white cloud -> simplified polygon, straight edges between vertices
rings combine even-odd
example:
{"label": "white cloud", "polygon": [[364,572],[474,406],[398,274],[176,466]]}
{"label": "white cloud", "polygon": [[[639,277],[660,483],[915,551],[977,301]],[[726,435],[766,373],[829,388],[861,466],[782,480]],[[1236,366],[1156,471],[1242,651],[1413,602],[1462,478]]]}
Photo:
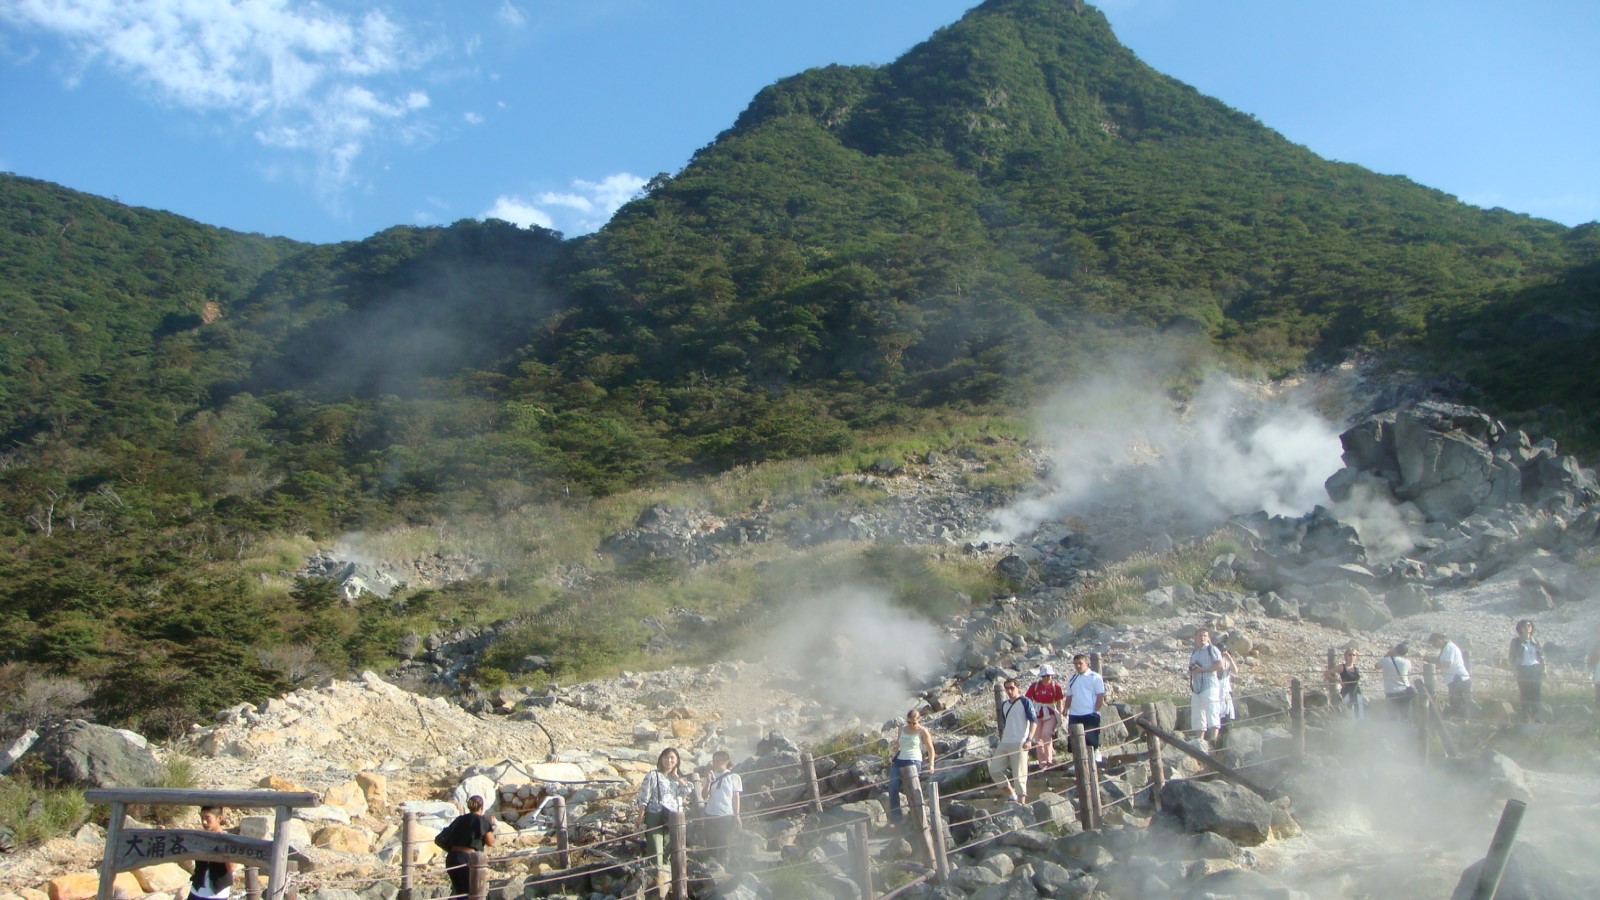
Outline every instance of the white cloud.
{"label": "white cloud", "polygon": [[462,114],[464,119],[469,125],[481,125],[485,120],[481,114],[472,111],[468,111]]}
{"label": "white cloud", "polygon": [[519,7],[508,0],[504,0],[496,13],[496,18],[503,24],[513,28],[521,28],[525,26],[527,21],[526,15]]}
{"label": "white cloud", "polygon": [[254,0],[250,2],[201,2],[197,0],[14,0],[0,5],[0,21],[59,38],[74,56],[79,72],[100,64],[123,75],[162,103],[204,114],[224,114],[248,125],[265,146],[315,155],[318,186],[332,202],[353,181],[356,161],[375,140],[414,139],[418,131],[405,120],[430,106],[428,94],[400,83],[437,51],[407,35],[406,29],[379,9],[355,15],[303,0]]}
{"label": "white cloud", "polygon": [[570,192],[542,192],[531,200],[516,196],[502,195],[489,210],[481,214],[479,218],[499,218],[525,227],[534,224],[572,234],[585,234],[596,230],[605,224],[620,207],[636,196],[646,183],[645,179],[628,173],[616,173],[597,182],[580,179],[573,180]]}
{"label": "white cloud", "polygon": [[549,229],[555,229],[554,220],[544,211],[518,197],[502,195],[496,199],[493,205],[479,216],[480,219],[500,219],[524,227],[537,226]]}

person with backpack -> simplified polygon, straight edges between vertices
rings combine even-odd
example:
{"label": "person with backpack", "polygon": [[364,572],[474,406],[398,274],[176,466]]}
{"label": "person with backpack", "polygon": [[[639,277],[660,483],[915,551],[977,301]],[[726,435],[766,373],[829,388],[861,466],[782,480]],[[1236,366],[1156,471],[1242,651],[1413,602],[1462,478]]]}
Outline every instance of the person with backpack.
{"label": "person with backpack", "polygon": [[1001,703],[999,711],[999,741],[996,754],[990,761],[991,775],[994,784],[1007,792],[1007,799],[1013,802],[1026,803],[1028,770],[1027,750],[1037,740],[1039,719],[1033,702],[1022,696],[1018,683],[1014,678],[1008,678],[1002,683],[1006,699]]}
{"label": "person with backpack", "polygon": [[1040,719],[1035,750],[1036,758],[1041,768],[1053,766],[1055,737],[1060,725],[1065,694],[1052,666],[1046,662],[1037,669],[1037,680],[1030,685],[1025,694],[1026,698],[1033,702]]}
{"label": "person with backpack", "polygon": [[1531,619],[1524,618],[1516,623],[1515,632],[1508,649],[1508,661],[1516,677],[1520,698],[1519,710],[1521,719],[1524,723],[1533,723],[1536,719],[1541,699],[1545,662],[1541,646],[1534,636],[1535,626]]}
{"label": "person with backpack", "polygon": [[718,750],[713,753],[711,767],[702,790],[701,798],[705,805],[705,835],[710,856],[726,867],[730,859],[734,836],[742,821],[740,803],[743,788],[741,776],[732,771],[731,754],[726,750]]}
{"label": "person with backpack", "polygon": [[485,802],[482,796],[474,795],[467,800],[467,812],[457,817],[435,839],[435,844],[446,850],[445,862],[446,872],[451,881],[451,897],[466,897],[470,891],[470,853],[482,851],[495,843],[494,827],[491,819],[484,815]]}

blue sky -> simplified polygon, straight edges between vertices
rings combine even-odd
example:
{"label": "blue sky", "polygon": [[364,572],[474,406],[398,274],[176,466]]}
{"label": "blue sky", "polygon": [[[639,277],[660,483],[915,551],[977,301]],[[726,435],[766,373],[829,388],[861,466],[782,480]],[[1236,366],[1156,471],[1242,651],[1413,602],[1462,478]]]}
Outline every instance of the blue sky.
{"label": "blue sky", "polygon": [[[885,64],[974,6],[977,0],[410,0],[385,3],[281,0],[0,0],[0,169],[227,227],[320,242],[362,238],[394,224],[431,225],[490,215],[579,235],[597,228],[652,175],[675,172],[731,122],[760,88],[784,76],[827,63]],[[1337,5],[1284,0],[1107,0],[1100,4],[1121,39],[1149,64],[1245,112],[1325,157],[1408,177],[1480,206],[1497,206],[1573,224],[1600,218],[1600,5],[1596,0],[1352,0]]]}

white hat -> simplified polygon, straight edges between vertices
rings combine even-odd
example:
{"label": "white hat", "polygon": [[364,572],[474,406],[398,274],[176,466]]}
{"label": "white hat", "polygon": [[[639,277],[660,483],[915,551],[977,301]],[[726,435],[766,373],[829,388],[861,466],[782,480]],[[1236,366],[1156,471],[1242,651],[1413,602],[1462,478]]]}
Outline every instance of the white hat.
{"label": "white hat", "polygon": [[1056,675],[1055,671],[1051,665],[1047,663],[1040,666],[1037,672],[1038,677],[1052,676]]}

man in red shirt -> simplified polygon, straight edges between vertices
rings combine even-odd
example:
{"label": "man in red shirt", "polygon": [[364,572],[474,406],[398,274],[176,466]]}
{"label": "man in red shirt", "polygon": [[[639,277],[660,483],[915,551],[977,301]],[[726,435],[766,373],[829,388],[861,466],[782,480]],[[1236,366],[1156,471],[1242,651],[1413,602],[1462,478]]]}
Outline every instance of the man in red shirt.
{"label": "man in red shirt", "polygon": [[1061,718],[1061,709],[1064,693],[1061,685],[1056,679],[1053,667],[1048,663],[1040,666],[1037,672],[1037,680],[1031,684],[1025,695],[1037,705],[1040,719],[1036,745],[1036,757],[1041,767],[1048,767],[1054,765],[1054,740]]}

